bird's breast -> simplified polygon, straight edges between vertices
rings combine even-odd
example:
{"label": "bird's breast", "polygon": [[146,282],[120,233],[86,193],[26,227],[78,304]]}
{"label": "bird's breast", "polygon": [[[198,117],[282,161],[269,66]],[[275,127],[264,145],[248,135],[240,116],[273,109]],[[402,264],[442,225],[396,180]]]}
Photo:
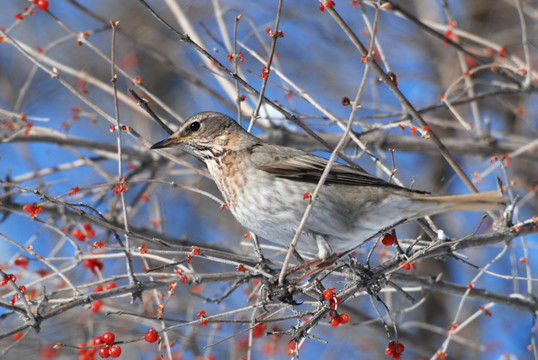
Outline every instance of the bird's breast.
{"label": "bird's breast", "polygon": [[205,162],[211,175],[216,184],[223,196],[229,208],[234,212],[238,202],[238,196],[240,196],[244,190],[247,180],[248,180],[245,175],[245,160],[242,154],[231,151],[225,151],[220,156],[211,158]]}

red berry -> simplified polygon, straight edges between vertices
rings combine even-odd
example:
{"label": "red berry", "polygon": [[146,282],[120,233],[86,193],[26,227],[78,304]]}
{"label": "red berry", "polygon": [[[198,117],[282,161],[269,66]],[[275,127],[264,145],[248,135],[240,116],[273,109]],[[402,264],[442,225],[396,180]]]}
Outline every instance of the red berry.
{"label": "red berry", "polygon": [[108,290],[116,288],[117,286],[115,282],[109,282],[111,283],[107,283],[105,286],[105,289]]}
{"label": "red berry", "polygon": [[332,299],[334,295],[333,292],[333,290],[336,288],[331,288],[329,289],[325,289],[322,293],[322,295],[323,299],[327,300]]}
{"label": "red berry", "polygon": [[27,257],[23,256],[20,256],[16,258],[14,262],[14,265],[19,266],[25,268],[28,264],[29,260]]}
{"label": "red berry", "polygon": [[397,343],[394,349],[394,352],[398,354],[404,353],[403,352],[405,349],[404,345],[401,343]]}
{"label": "red berry", "polygon": [[44,11],[48,9],[49,4],[48,0],[37,0],[35,3],[37,6],[39,10]]}
{"label": "red berry", "polygon": [[97,300],[93,301],[90,308],[90,312],[93,313],[98,313],[103,304],[103,300]]}
{"label": "red berry", "polygon": [[95,231],[92,227],[90,223],[85,223],[83,226],[84,230],[86,231],[86,235],[90,238],[93,238],[95,235]]}
{"label": "red berry", "polygon": [[100,347],[98,352],[100,357],[103,358],[109,358],[110,356],[109,352],[109,348],[104,346],[102,347]]}
{"label": "red berry", "polygon": [[91,345],[94,346],[96,345],[100,345],[104,343],[102,337],[98,336],[99,337],[96,337],[92,340]]}
{"label": "red berry", "polygon": [[120,356],[122,351],[120,346],[116,345],[114,345],[109,348],[109,353],[112,358],[116,358]]}
{"label": "red berry", "polygon": [[153,327],[152,329],[148,330],[145,335],[145,340],[148,342],[153,343],[157,341],[158,340],[158,336],[156,331]]}
{"label": "red berry", "polygon": [[340,306],[340,298],[337,296],[335,296],[329,300],[329,307],[333,309],[335,309]]}
{"label": "red berry", "polygon": [[112,345],[114,343],[115,339],[115,334],[112,332],[106,332],[102,335],[102,339],[104,343],[108,345]]}
{"label": "red berry", "polygon": [[345,313],[340,313],[342,314],[339,314],[338,318],[341,324],[345,324],[346,323],[349,321],[349,315]]}
{"label": "red berry", "polygon": [[245,273],[246,271],[245,267],[243,266],[245,265],[239,264],[236,270],[237,272],[241,272]]}
{"label": "red berry", "polygon": [[72,231],[72,236],[76,239],[81,242],[85,240],[86,236],[80,229],[76,228]]}
{"label": "red berry", "polygon": [[252,335],[254,338],[258,338],[262,337],[265,333],[266,327],[266,323],[258,323],[252,330]]}
{"label": "red berry", "polygon": [[334,6],[335,6],[335,2],[333,1],[327,1],[325,2],[325,6],[326,8],[330,8]]}
{"label": "red berry", "polygon": [[95,274],[103,269],[104,265],[101,260],[93,258],[94,259],[88,259],[84,260],[83,265],[83,267],[88,268]]}
{"label": "red berry", "polygon": [[382,240],[382,244],[386,246],[390,246],[394,244],[395,240],[395,238],[392,234],[386,233],[388,234],[385,234]]}
{"label": "red berry", "polygon": [[340,323],[339,317],[334,317],[330,322],[330,326],[335,327],[337,327]]}
{"label": "red berry", "polygon": [[385,348],[385,353],[390,356],[395,356],[399,357],[399,353],[397,351],[397,347],[398,343],[395,342],[397,341],[390,341],[388,345],[386,349]]}

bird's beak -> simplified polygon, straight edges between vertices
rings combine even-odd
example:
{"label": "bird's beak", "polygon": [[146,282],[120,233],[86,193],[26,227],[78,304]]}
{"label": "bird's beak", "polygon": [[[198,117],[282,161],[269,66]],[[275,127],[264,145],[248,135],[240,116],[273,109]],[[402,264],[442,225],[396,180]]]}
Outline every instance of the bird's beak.
{"label": "bird's beak", "polygon": [[180,138],[170,137],[166,139],[165,139],[154,144],[149,148],[152,149],[158,149],[170,147],[174,145],[179,142]]}

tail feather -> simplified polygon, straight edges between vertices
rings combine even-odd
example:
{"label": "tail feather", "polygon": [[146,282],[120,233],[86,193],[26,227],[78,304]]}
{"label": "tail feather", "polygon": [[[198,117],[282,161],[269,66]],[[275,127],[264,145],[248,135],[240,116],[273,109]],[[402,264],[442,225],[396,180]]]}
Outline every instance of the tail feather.
{"label": "tail feather", "polygon": [[423,215],[433,215],[438,213],[454,211],[476,211],[501,210],[506,207],[506,197],[498,192],[487,192],[485,193],[480,193],[460,195],[443,195],[437,196],[418,194],[416,198],[425,201],[423,202],[433,203],[438,206],[438,210],[428,211],[428,214]]}

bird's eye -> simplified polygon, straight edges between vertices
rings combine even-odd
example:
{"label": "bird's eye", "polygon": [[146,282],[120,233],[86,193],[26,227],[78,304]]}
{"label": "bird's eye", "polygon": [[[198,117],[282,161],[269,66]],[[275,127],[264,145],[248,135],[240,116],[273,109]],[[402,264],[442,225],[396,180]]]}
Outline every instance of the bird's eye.
{"label": "bird's eye", "polygon": [[190,127],[191,131],[193,131],[194,132],[199,130],[200,128],[200,123],[197,121],[193,122],[192,122],[189,127]]}

